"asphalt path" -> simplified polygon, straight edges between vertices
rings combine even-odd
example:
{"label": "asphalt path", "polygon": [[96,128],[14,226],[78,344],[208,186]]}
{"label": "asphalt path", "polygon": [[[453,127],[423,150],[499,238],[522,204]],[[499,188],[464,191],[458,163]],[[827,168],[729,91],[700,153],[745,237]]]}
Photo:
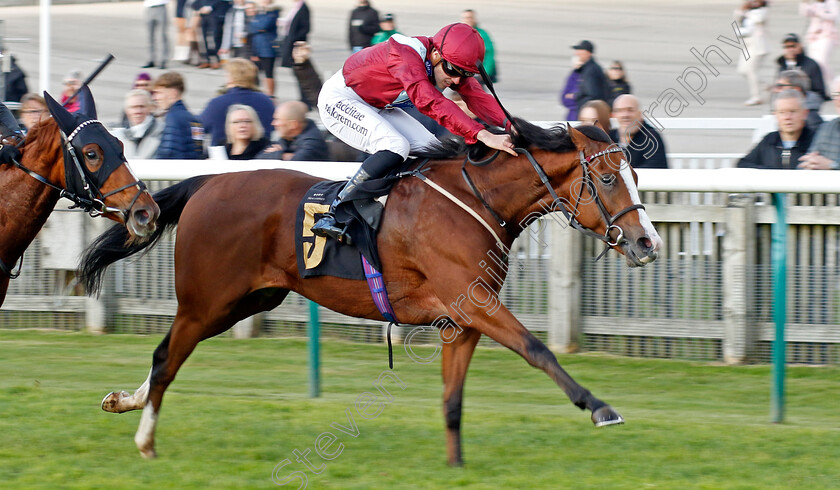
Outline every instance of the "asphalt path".
{"label": "asphalt path", "polygon": [[[447,23],[457,21],[463,8],[476,9],[480,25],[494,38],[500,75],[498,91],[503,103],[515,115],[531,120],[564,120],[567,111],[558,104],[558,95],[570,70],[571,45],[585,38],[596,44],[595,56],[603,66],[615,59],[624,62],[633,90],[652,117],[665,117],[663,106],[654,107],[650,104],[670,90],[679,94],[684,101],[678,117],[755,117],[768,113],[769,106],[745,107],[742,102],[748,98],[747,86],[735,69],[742,50],[721,39],[737,40],[732,26],[735,1],[689,1],[640,0],[628,1],[511,1],[489,0],[478,2],[375,0],[372,5],[382,13],[394,12],[399,30],[406,35],[431,35]],[[117,57],[92,85],[102,120],[119,120],[123,96],[147,59],[147,42],[142,2],[131,2],[52,5],[51,93],[58,93],[64,73],[76,68],[88,74],[108,52]],[[310,0],[313,18],[312,43],[314,64],[325,77],[339,69],[349,52],[346,39],[349,14],[356,2],[349,0]],[[38,89],[39,49],[39,7],[0,7],[7,37],[29,39],[9,46],[28,75],[30,89]],[[746,132],[712,130],[670,131],[663,135],[669,152],[737,152],[749,149],[751,136]],[[763,59],[763,84],[769,84],[775,69],[775,58],[781,54],[780,38],[787,32],[803,34],[807,22],[797,14],[797,2],[771,2],[768,29],[770,53]],[[169,66],[185,75],[187,83],[186,104],[196,114],[224,84],[224,71],[201,70],[175,62]],[[276,68],[278,100],[296,99],[298,91],[290,69]],[[708,52],[708,67],[691,52]],[[829,102],[822,107],[825,114],[836,113]],[[288,8],[291,0],[279,2]],[[153,68],[152,76],[162,72]],[[174,40],[174,24],[170,38]]]}

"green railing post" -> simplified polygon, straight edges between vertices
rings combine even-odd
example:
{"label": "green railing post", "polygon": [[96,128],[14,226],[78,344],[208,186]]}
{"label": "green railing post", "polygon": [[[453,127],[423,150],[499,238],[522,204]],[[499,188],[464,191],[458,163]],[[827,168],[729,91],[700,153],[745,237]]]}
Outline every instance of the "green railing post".
{"label": "green railing post", "polygon": [[309,338],[308,343],[309,365],[309,397],[314,398],[320,396],[320,344],[320,328],[318,304],[309,300],[310,321],[309,324]]}
{"label": "green railing post", "polygon": [[775,329],[775,336],[772,349],[772,364],[771,421],[775,423],[781,423],[784,419],[784,393],[785,383],[786,347],[785,343],[786,301],[787,286],[786,281],[787,226],[786,219],[786,194],[780,193],[774,193],[772,197],[776,210],[776,220],[772,227],[772,236],[771,255],[773,274],[773,305]]}

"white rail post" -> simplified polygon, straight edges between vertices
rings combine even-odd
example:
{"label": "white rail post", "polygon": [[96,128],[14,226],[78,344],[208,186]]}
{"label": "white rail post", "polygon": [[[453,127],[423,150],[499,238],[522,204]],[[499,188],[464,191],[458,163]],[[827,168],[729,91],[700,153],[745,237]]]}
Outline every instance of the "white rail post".
{"label": "white rail post", "polygon": [[[113,327],[113,323],[116,311],[116,302],[113,279],[113,272],[105,272],[99,296],[95,297],[87,296],[85,314],[85,326],[90,333],[101,334],[107,333],[108,329]],[[82,220],[86,246],[91,243],[113,223],[102,217]]]}
{"label": "white rail post", "polygon": [[[559,352],[568,353],[578,351],[580,347],[581,325],[580,305],[581,297],[581,274],[582,234],[567,225],[563,226],[551,219],[545,219],[550,237],[551,256],[549,276],[548,317],[548,341],[550,349]],[[559,220],[564,220],[560,215]]]}
{"label": "white rail post", "polygon": [[754,201],[754,194],[731,195],[726,210],[726,230],[723,242],[722,264],[723,286],[723,319],[724,323],[723,356],[725,363],[736,364],[745,362],[754,351],[757,333],[751,324],[751,316],[748,309],[753,303],[751,299],[754,286],[752,279],[755,262],[755,237],[756,231]]}

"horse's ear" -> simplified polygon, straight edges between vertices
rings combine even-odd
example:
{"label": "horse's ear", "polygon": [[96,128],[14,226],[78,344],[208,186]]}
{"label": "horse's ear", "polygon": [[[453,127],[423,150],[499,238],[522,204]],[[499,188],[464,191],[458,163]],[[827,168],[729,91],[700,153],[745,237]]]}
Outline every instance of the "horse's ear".
{"label": "horse's ear", "polygon": [[574,128],[571,124],[567,123],[567,129],[573,143],[578,150],[583,151],[586,147],[589,141],[589,139],[581,132]]}
{"label": "horse's ear", "polygon": [[76,116],[68,111],[58,102],[54,99],[45,91],[44,93],[44,97],[48,109],[61,130],[65,135],[69,135],[75,129],[78,124],[76,120]]}
{"label": "horse's ear", "polygon": [[91,119],[97,119],[97,113],[93,96],[88,85],[84,85],[81,90],[78,97],[80,108],[77,113],[85,116]]}

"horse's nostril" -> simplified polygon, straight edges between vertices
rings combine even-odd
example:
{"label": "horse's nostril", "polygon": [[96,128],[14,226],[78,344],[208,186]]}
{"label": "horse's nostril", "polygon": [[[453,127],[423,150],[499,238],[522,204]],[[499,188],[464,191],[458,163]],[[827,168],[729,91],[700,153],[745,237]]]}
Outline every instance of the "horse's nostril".
{"label": "horse's nostril", "polygon": [[135,222],[139,225],[147,225],[150,219],[150,215],[148,211],[144,209],[140,210],[136,210],[133,215]]}
{"label": "horse's nostril", "polygon": [[638,239],[637,244],[640,249],[646,253],[651,251],[653,247],[653,242],[649,238],[645,236]]}

